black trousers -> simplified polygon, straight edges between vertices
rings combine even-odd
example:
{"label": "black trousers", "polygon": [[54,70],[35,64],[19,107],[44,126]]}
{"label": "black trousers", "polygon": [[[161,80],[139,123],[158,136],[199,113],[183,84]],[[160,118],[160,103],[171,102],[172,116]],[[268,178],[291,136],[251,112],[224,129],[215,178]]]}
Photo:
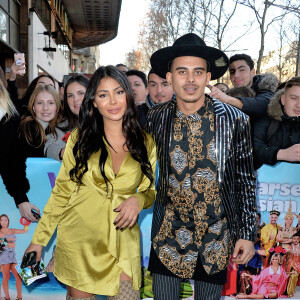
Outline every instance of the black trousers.
{"label": "black trousers", "polygon": [[[180,278],[163,275],[155,273],[152,273],[153,282],[153,286],[154,300],[179,300],[179,297],[181,285],[181,280]],[[195,280],[194,283],[194,300],[218,300],[220,299],[223,287],[223,283],[222,285]]]}

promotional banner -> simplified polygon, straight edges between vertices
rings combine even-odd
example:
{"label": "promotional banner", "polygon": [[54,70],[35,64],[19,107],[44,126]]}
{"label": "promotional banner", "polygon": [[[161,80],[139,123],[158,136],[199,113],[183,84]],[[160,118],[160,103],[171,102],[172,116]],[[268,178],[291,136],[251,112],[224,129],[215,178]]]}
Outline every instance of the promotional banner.
{"label": "promotional banner", "polygon": [[[277,222],[284,227],[284,216],[287,213],[291,202],[291,212],[297,215],[300,213],[300,164],[279,163],[273,167],[265,165],[258,170],[257,177],[257,198],[258,208],[262,216],[261,223],[270,224],[270,211],[275,209],[281,213]],[[52,159],[44,158],[29,158],[27,161],[27,176],[30,182],[30,191],[27,193],[31,203],[35,204],[42,211],[49,197],[59,171],[61,163]],[[57,300],[61,299],[65,299],[66,291],[65,286],[55,279],[53,272],[53,257],[55,252],[56,236],[55,233],[43,253],[43,260],[48,273],[48,277],[38,280],[27,286],[23,283],[22,287],[23,299],[33,300],[38,299],[48,300],[53,299]],[[28,231],[22,233],[16,234],[16,247],[15,249],[17,261],[21,261],[25,250],[29,245],[34,231],[36,227],[36,223],[25,225],[20,216],[19,211],[16,207],[13,198],[9,196],[0,176],[0,215],[5,214],[9,217],[9,228],[24,229],[24,226],[28,226]],[[141,291],[141,299],[152,299],[152,278],[148,270],[150,247],[150,242],[152,215],[152,207],[151,209],[140,212],[139,222],[141,233],[142,268],[143,284]],[[182,299],[194,299],[193,294],[193,282],[187,281],[182,283],[181,295]],[[17,294],[15,285],[16,281],[13,274],[11,272],[9,282],[10,297],[15,298]],[[1,292],[0,297],[4,295],[2,285],[3,277],[1,272],[0,275]],[[236,276],[230,276],[235,279],[230,283],[231,287],[236,285]],[[293,226],[297,226],[298,220],[296,215],[293,221]],[[102,300],[108,298],[100,295],[97,298]],[[236,270],[237,268],[231,265],[230,270]],[[19,187],[16,181],[16,189]]]}
{"label": "promotional banner", "polygon": [[[267,225],[270,221],[270,211],[275,210],[279,211],[280,215],[278,221],[280,225],[284,226],[284,215],[288,212],[290,200],[291,200],[291,209],[292,213],[299,215],[300,211],[300,164],[284,163],[278,163],[274,166],[264,165],[258,170],[257,181],[257,187],[256,192],[257,198],[258,210],[262,216],[262,221]],[[292,225],[296,226],[299,220],[295,217]]]}

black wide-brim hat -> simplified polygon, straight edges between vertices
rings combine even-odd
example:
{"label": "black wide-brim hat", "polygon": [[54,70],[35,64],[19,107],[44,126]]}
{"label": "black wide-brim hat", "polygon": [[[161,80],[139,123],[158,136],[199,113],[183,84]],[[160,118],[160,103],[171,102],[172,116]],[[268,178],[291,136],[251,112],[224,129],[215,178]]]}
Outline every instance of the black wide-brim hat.
{"label": "black wide-brim hat", "polygon": [[164,77],[169,70],[170,64],[175,58],[185,56],[190,56],[199,57],[205,59],[208,63],[208,72],[211,72],[211,80],[217,79],[224,75],[228,68],[229,64],[228,58],[225,53],[218,49],[212,47],[206,46],[205,42],[198,36],[193,33],[188,33],[177,39],[172,46],[160,49],[153,53],[150,59],[151,67],[159,76]]}

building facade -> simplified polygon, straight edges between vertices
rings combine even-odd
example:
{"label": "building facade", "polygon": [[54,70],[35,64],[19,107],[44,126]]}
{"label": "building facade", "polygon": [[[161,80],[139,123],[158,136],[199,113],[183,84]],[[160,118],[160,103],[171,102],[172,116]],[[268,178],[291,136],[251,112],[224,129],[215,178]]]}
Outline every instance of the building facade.
{"label": "building facade", "polygon": [[96,0],[92,1],[80,0],[0,0],[0,66],[8,74],[13,61],[14,53],[20,52],[25,54],[26,66],[26,74],[22,77],[18,77],[18,85],[20,93],[25,90],[30,82],[41,73],[51,74],[57,81],[62,81],[64,75],[71,73],[87,73],[92,74],[99,65],[99,52],[98,45],[114,38],[117,33],[121,4],[121,0]]}

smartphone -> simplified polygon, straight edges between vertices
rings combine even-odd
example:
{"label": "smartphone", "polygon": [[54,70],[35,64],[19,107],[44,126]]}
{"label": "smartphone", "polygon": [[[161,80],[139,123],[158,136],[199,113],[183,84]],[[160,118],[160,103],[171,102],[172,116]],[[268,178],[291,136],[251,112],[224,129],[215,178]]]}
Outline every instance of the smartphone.
{"label": "smartphone", "polygon": [[[25,54],[23,53],[15,53],[14,56],[14,60],[17,66],[20,66],[25,63]],[[21,75],[24,75],[26,71],[25,69],[18,71],[17,73]]]}
{"label": "smartphone", "polygon": [[30,266],[34,266],[32,265],[36,264],[36,259],[37,253],[34,251],[26,253],[25,253],[22,260],[21,265],[21,267],[22,269],[27,267]]}
{"label": "smartphone", "polygon": [[40,214],[39,214],[34,210],[32,208],[31,212],[36,219],[39,220],[41,218]]}

